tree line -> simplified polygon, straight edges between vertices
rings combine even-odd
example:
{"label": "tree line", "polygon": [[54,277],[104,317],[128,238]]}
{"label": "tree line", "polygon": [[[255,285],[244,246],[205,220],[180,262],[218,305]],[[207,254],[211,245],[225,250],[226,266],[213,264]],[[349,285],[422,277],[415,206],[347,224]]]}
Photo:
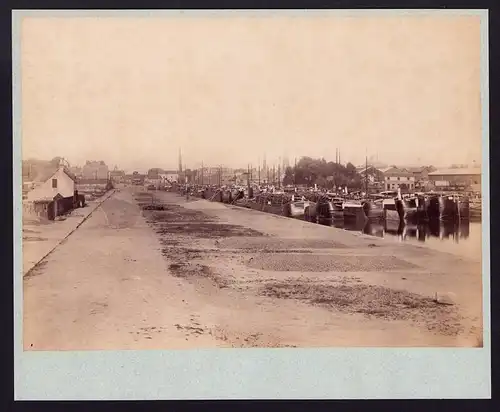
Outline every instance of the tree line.
{"label": "tree line", "polygon": [[312,186],[315,184],[319,187],[331,189],[335,187],[342,187],[346,186],[351,189],[361,189],[364,184],[364,180],[357,170],[355,166],[350,162],[344,165],[323,159],[316,159],[309,157],[302,157],[294,167],[286,167],[283,185],[303,185]]}

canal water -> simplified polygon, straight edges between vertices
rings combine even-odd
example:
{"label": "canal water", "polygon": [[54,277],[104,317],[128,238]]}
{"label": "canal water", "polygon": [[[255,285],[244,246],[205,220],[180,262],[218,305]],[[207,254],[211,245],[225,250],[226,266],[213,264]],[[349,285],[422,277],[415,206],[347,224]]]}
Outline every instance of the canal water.
{"label": "canal water", "polygon": [[369,235],[387,239],[394,242],[405,242],[417,244],[424,244],[433,249],[475,259],[480,258],[482,253],[482,229],[481,222],[471,222],[463,221],[459,223],[452,223],[438,222],[414,225],[388,221],[384,222],[350,223],[335,220],[331,225],[345,230],[358,232]]}

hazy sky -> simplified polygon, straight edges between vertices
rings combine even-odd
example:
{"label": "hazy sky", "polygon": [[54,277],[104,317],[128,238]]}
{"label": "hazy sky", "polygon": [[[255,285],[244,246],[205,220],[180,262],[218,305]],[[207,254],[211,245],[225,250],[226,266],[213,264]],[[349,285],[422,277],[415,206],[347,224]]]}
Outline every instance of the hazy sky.
{"label": "hazy sky", "polygon": [[324,16],[225,17],[184,16],[158,17],[57,18],[33,17],[23,19],[21,41],[23,157],[51,158],[57,155],[66,156],[72,164],[81,164],[87,159],[104,160],[111,166],[117,165],[128,170],[153,167],[176,168],[179,146],[188,167],[212,164],[245,167],[250,162],[256,165],[265,151],[269,162],[287,153],[291,160],[296,156],[307,155],[334,160],[337,146],[341,149],[342,160],[363,163],[366,151],[389,163],[415,163],[442,164],[480,161],[481,144],[480,69],[480,17],[426,16],[356,17]]}

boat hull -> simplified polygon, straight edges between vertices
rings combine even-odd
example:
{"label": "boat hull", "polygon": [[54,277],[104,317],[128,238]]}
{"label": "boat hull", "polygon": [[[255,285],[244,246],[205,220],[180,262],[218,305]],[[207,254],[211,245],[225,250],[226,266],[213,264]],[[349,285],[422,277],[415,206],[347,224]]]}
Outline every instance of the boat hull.
{"label": "boat hull", "polygon": [[384,215],[384,210],[381,203],[376,203],[369,201],[364,201],[363,206],[364,212],[367,218],[373,220],[379,219],[383,219]]}
{"label": "boat hull", "polygon": [[345,222],[346,220],[353,221],[363,221],[367,219],[367,216],[364,209],[362,205],[354,205],[344,204],[343,213],[343,217]]}

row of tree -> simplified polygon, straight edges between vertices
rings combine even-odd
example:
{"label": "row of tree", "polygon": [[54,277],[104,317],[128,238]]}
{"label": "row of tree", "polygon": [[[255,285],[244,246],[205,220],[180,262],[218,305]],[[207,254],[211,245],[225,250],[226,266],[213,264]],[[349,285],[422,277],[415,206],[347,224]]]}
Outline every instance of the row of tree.
{"label": "row of tree", "polygon": [[321,187],[330,189],[334,187],[345,186],[352,189],[359,189],[363,188],[365,183],[363,178],[357,171],[356,167],[351,162],[344,165],[330,161],[328,162],[324,159],[316,159],[309,157],[302,157],[294,167],[286,167],[283,185],[306,185],[311,186],[315,184]]}

